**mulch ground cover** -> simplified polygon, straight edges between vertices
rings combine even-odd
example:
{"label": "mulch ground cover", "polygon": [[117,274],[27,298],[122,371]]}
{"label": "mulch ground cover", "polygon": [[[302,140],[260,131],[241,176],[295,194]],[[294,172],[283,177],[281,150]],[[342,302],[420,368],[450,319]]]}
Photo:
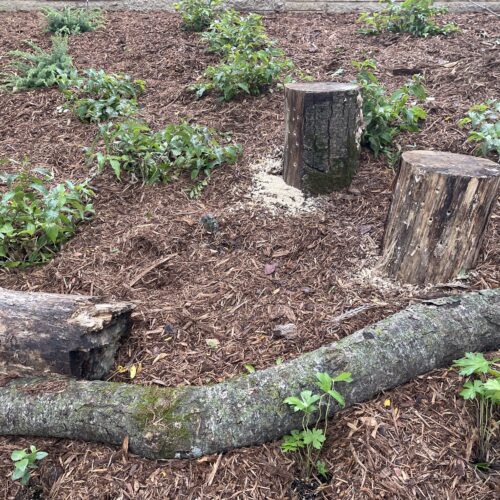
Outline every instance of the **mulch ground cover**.
{"label": "mulch ground cover", "polygon": [[[500,210],[493,214],[480,263],[458,289],[446,284],[424,289],[399,285],[372,272],[377,260],[395,172],[363,151],[360,171],[350,189],[331,195],[319,211],[297,215],[270,212],[250,202],[251,166],[264,158],[280,158],[284,139],[284,108],[282,91],[223,104],[212,96],[197,101],[187,89],[216,58],[206,53],[199,36],[181,31],[178,16],[164,12],[144,13],[108,13],[106,27],[96,32],[70,37],[70,52],[78,68],[102,68],[110,72],[124,72],[147,81],[147,91],[140,99],[140,115],[156,128],[185,119],[231,133],[246,151],[237,165],[218,170],[198,201],[188,200],[186,181],[154,186],[117,182],[108,172],[94,179],[96,218],[84,226],[47,266],[24,270],[0,271],[0,285],[10,289],[95,295],[138,303],[132,335],[117,357],[117,365],[140,367],[132,383],[165,385],[213,383],[245,372],[245,363],[261,369],[336,340],[422,299],[469,289],[500,287]],[[494,473],[484,476],[468,464],[474,454],[473,413],[457,396],[461,383],[451,371],[438,371],[342,413],[333,420],[324,458],[332,474],[331,481],[311,490],[293,482],[298,473],[293,462],[279,451],[279,442],[192,461],[155,462],[141,459],[111,447],[64,440],[0,438],[0,498],[174,498],[491,498],[500,492],[500,478]],[[380,80],[391,89],[404,83],[407,77],[394,75],[401,68],[422,70],[431,99],[425,105],[429,115],[420,132],[399,138],[403,146],[470,154],[474,149],[457,123],[471,105],[498,96],[500,23],[497,17],[483,13],[449,15],[463,30],[453,37],[422,39],[392,35],[368,37],[356,33],[356,15],[315,15],[279,14],[266,16],[268,31],[301,69],[322,80],[343,69],[340,80],[351,81],[355,74],[350,61],[371,57],[378,62]],[[95,141],[96,129],[56,110],[64,102],[58,89],[0,95],[0,158],[53,169],[57,179],[84,179],[89,169],[82,149]],[[44,33],[41,15],[34,13],[0,14],[0,67],[6,68],[9,50],[19,49],[27,37],[48,48],[51,38]],[[12,469],[10,452],[33,443],[50,454],[33,475],[31,491],[24,492],[8,479]],[[215,236],[205,232],[198,219],[208,212],[219,218],[220,230]],[[292,322],[298,327],[295,336],[281,338],[274,333],[275,326]],[[358,307],[360,312],[339,322],[337,316]],[[128,381],[127,373],[114,371],[111,380]],[[7,163],[3,169],[16,169],[16,163]]]}

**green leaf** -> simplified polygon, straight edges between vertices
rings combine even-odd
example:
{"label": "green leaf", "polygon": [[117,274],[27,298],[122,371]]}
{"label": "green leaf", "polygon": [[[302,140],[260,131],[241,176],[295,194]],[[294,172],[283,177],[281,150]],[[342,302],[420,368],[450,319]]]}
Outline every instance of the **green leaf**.
{"label": "green leaf", "polygon": [[484,385],[482,381],[478,380],[473,380],[475,381],[470,381],[465,383],[462,390],[459,394],[465,399],[474,399],[478,396],[483,396],[485,391]]}
{"label": "green leaf", "polygon": [[25,449],[23,450],[16,450],[12,452],[11,456],[11,460],[14,461],[18,461],[24,459],[26,456],[26,451]]}
{"label": "green leaf", "polygon": [[316,449],[321,449],[326,438],[322,429],[313,428],[315,429],[306,429],[303,433],[303,438],[304,444],[308,445],[312,445]]}
{"label": "green leaf", "polygon": [[17,461],[15,465],[16,470],[22,471],[24,474],[24,472],[28,466],[29,462],[29,460],[28,458],[24,458],[24,459]]}
{"label": "green leaf", "polygon": [[473,353],[469,352],[465,354],[465,357],[454,361],[454,367],[460,368],[459,374],[464,376],[468,376],[474,374],[483,374],[487,373],[490,367],[490,363],[485,359],[483,353]]}

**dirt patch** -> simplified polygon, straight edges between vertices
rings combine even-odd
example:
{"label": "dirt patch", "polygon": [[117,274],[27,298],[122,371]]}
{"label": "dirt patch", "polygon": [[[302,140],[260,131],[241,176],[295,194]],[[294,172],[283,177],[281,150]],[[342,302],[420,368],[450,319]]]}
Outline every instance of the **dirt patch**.
{"label": "dirt patch", "polygon": [[[351,190],[329,195],[319,211],[291,215],[285,209],[271,213],[256,204],[233,210],[252,190],[253,167],[264,158],[273,158],[283,143],[283,95],[279,92],[224,104],[211,97],[196,101],[186,88],[216,59],[206,53],[198,36],[181,31],[178,17],[165,13],[108,13],[105,29],[71,38],[70,50],[79,68],[93,67],[125,72],[147,81],[147,92],[141,99],[141,115],[156,127],[186,119],[230,132],[246,151],[238,165],[218,170],[200,200],[189,201],[186,181],[164,186],[117,183],[109,173],[95,179],[97,217],[81,229],[48,266],[22,271],[0,272],[0,285],[12,289],[97,295],[138,303],[131,339],[120,352],[117,365],[140,367],[134,383],[167,385],[213,383],[242,372],[246,363],[261,369],[340,338],[415,301],[454,290],[446,287],[429,290],[392,286],[364,277],[377,260],[394,174],[365,151]],[[459,382],[445,372],[438,372],[390,393],[395,408],[385,409],[380,399],[347,412],[335,421],[326,456],[334,477],[321,494],[329,498],[440,498],[453,493],[459,498],[489,498],[496,482],[484,480],[467,465],[471,418],[456,398]],[[328,79],[341,67],[343,82],[355,77],[350,61],[373,56],[379,63],[381,80],[393,89],[406,79],[392,74],[395,67],[422,68],[432,100],[427,105],[429,117],[421,132],[401,138],[403,146],[471,153],[472,147],[455,123],[473,103],[498,96],[500,25],[496,17],[485,14],[449,16],[463,28],[458,36],[423,40],[394,36],[366,37],[356,34],[355,16],[289,15],[266,16],[269,32],[300,67],[318,79]],[[275,444],[189,462],[157,463],[126,456],[107,447],[66,441],[2,438],[0,473],[6,479],[10,471],[9,452],[31,441],[52,453],[37,477],[50,497],[123,498],[287,498],[295,469]],[[56,89],[0,96],[0,158],[21,161],[27,154],[34,165],[53,169],[58,179],[82,179],[89,170],[82,149],[93,142],[96,130],[56,111],[63,99]],[[42,32],[42,17],[34,13],[0,14],[0,65],[7,63],[7,51],[20,48],[23,39],[31,38],[48,47],[50,38]],[[496,209],[479,265],[464,285],[469,290],[500,285],[500,211]],[[277,325],[295,323],[298,334],[292,339],[275,339],[271,333]],[[218,218],[220,230],[209,235],[198,221],[208,212]],[[362,421],[368,415],[385,424],[385,435]],[[358,307],[361,312],[339,323],[334,318]],[[18,487],[4,480],[5,498],[14,495]],[[205,339],[219,340],[218,349],[209,348]],[[114,374],[112,380],[127,380],[126,374]],[[164,262],[145,274],[140,274],[158,261]]]}

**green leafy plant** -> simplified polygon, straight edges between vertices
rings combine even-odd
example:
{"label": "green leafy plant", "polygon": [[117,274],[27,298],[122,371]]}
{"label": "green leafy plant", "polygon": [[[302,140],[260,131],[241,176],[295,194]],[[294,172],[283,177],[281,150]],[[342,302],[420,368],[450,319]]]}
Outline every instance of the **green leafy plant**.
{"label": "green leafy plant", "polygon": [[35,446],[31,445],[28,452],[28,449],[16,450],[12,452],[11,459],[14,463],[14,470],[12,474],[12,480],[19,480],[24,487],[28,484],[30,476],[30,470],[37,468],[36,462],[41,460],[48,456],[47,452],[37,450]]}
{"label": "green leafy plant", "polygon": [[177,178],[183,173],[187,172],[192,180],[197,182],[190,194],[194,197],[198,196],[207,183],[213,169],[224,164],[231,164],[235,162],[241,150],[239,146],[231,144],[224,146],[219,143],[214,130],[200,126],[193,126],[186,123],[168,125],[164,129],[154,132],[146,123],[139,121],[125,121],[120,123],[102,125],[100,129],[105,142],[105,153],[94,153],[101,170],[108,164],[120,180],[123,171],[148,183],[160,182],[169,182]]}
{"label": "green leafy plant", "polygon": [[103,18],[102,11],[97,9],[66,7],[62,9],[46,8],[42,11],[47,23],[46,31],[57,34],[64,35],[76,34],[93,31],[103,25]]}
{"label": "green leafy plant", "polygon": [[421,37],[425,37],[442,34],[447,35],[459,31],[458,26],[453,23],[449,23],[442,25],[436,24],[433,19],[438,16],[447,12],[447,7],[433,7],[433,0],[404,0],[402,3],[395,0],[380,0],[386,6],[381,10],[377,12],[366,12],[361,14],[358,21],[364,23],[366,27],[359,30],[360,33],[367,34],[378,34],[386,31],[400,33],[408,33],[414,36]]}
{"label": "green leafy plant", "polygon": [[175,9],[180,12],[182,19],[184,30],[199,32],[203,31],[210,26],[211,22],[215,19],[218,14],[219,8],[223,4],[223,0],[182,0],[175,4],[174,5]]}
{"label": "green leafy plant", "polygon": [[8,186],[1,199],[0,210],[0,267],[16,267],[43,263],[51,259],[60,246],[74,234],[78,223],[89,219],[93,212],[93,208],[89,201],[94,194],[86,183],[74,184],[70,181],[50,187],[49,183],[53,181],[52,175],[40,169],[29,171],[25,164],[19,173],[2,175],[0,180]]}
{"label": "green leafy plant", "polygon": [[52,50],[48,53],[34,43],[30,41],[25,42],[31,50],[31,52],[17,50],[8,54],[15,59],[9,65],[14,70],[10,73],[1,75],[2,87],[7,90],[16,91],[36,88],[49,87],[57,84],[61,75],[73,73],[74,69],[71,57],[68,54],[67,38],[56,36],[52,38]]}
{"label": "green leafy plant", "polygon": [[259,95],[271,86],[280,82],[280,80],[289,81],[290,77],[287,73],[292,71],[294,67],[293,63],[285,57],[282,50],[275,48],[268,48],[256,51],[248,50],[235,50],[229,54],[225,61],[215,66],[209,66],[204,73],[204,77],[207,81],[191,86],[192,90],[196,92],[197,97],[203,96],[206,92],[214,91],[220,94],[222,100],[228,101],[241,94]]}
{"label": "green leafy plant", "polygon": [[71,75],[63,75],[59,80],[59,84],[67,100],[63,108],[72,110],[80,120],[99,123],[120,117],[129,116],[137,112],[137,97],[145,90],[145,82],[141,80],[132,80],[128,75],[116,74],[109,74],[102,70],[89,69],[85,71],[83,78],[75,73]]}
{"label": "green leafy plant", "polygon": [[459,368],[459,374],[470,378],[464,385],[460,395],[466,400],[472,400],[476,401],[477,415],[478,439],[478,450],[476,458],[476,467],[487,470],[490,466],[489,461],[489,456],[491,448],[491,439],[494,433],[498,431],[499,423],[495,418],[495,411],[500,403],[500,371],[493,368],[495,364],[499,362],[500,358],[497,358],[490,361],[486,359],[482,353],[470,353],[465,353],[465,357],[454,361],[454,367]]}
{"label": "green leafy plant", "polygon": [[477,152],[484,156],[490,152],[494,152],[500,156],[500,100],[491,99],[486,102],[474,106],[467,112],[466,117],[459,121],[459,126],[469,126],[470,130],[468,138],[468,141],[478,143]]}
{"label": "green leafy plant", "polygon": [[[293,430],[290,435],[284,437],[281,447],[284,452],[295,452],[299,454],[304,476],[309,478],[315,466],[317,473],[323,476],[327,476],[328,472],[324,463],[318,459],[321,450],[326,439],[328,424],[328,417],[332,403],[336,402],[342,409],[345,405],[344,398],[334,387],[337,382],[352,382],[351,373],[344,372],[332,378],[328,373],[316,373],[316,385],[321,389],[321,394],[315,394],[309,390],[302,391],[298,397],[287,397],[284,402],[293,408],[294,412],[299,412],[303,413],[301,430]],[[319,427],[321,419],[324,419],[323,427]]]}
{"label": "green leafy plant", "polygon": [[362,143],[370,148],[377,157],[381,153],[390,154],[395,136],[403,131],[419,131],[419,121],[426,118],[427,114],[423,108],[411,101],[424,101],[427,95],[420,76],[416,75],[407,83],[389,95],[373,72],[377,68],[373,60],[366,60],[362,62],[353,61],[353,65],[358,69],[357,81],[361,88],[363,99],[363,114],[365,125],[362,138]]}
{"label": "green leafy plant", "polygon": [[262,16],[255,14],[250,14],[245,16],[233,9],[229,9],[223,13],[220,17],[212,22],[208,30],[200,36],[208,43],[209,51],[225,55],[229,55],[234,50],[246,51],[247,50],[260,50],[269,47],[273,44],[267,35],[262,20]]}

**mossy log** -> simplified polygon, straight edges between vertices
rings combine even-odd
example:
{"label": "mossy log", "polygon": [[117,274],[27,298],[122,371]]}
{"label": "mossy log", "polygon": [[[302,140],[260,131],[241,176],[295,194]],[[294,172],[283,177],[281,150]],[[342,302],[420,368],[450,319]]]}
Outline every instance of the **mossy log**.
{"label": "mossy log", "polygon": [[330,82],[288,84],[285,89],[286,119],[285,146],[283,172],[285,182],[309,194],[325,194],[349,186],[358,168],[362,127],[362,116],[360,91],[358,85]]}
{"label": "mossy log", "polygon": [[392,203],[388,216],[383,248],[383,265],[387,274],[407,283],[420,284],[445,282],[474,267],[477,261],[490,216],[494,208],[500,183],[500,166],[487,159],[452,153],[429,151],[408,151],[403,153],[400,171],[395,185]]}
{"label": "mossy log", "polygon": [[[315,373],[327,372],[333,375],[343,371],[352,371],[353,383],[339,385],[348,406],[370,399],[378,393],[406,382],[435,368],[448,365],[467,351],[488,351],[500,348],[500,288],[434,300],[413,306],[341,340],[281,365],[213,385],[194,387],[165,388],[118,383],[78,381],[61,377],[6,380],[0,390],[0,435],[31,435],[88,440],[120,445],[127,436],[131,452],[150,458],[190,458],[274,440],[300,426],[300,415],[294,413],[283,402],[284,398],[306,389],[315,389]],[[340,408],[333,407],[331,415]]]}
{"label": "mossy log", "polygon": [[114,363],[114,357],[122,339],[129,333],[133,306],[129,303],[102,303],[99,299],[85,296],[17,292],[0,288],[0,373],[8,375],[54,373],[89,379],[99,379],[106,375]]}

